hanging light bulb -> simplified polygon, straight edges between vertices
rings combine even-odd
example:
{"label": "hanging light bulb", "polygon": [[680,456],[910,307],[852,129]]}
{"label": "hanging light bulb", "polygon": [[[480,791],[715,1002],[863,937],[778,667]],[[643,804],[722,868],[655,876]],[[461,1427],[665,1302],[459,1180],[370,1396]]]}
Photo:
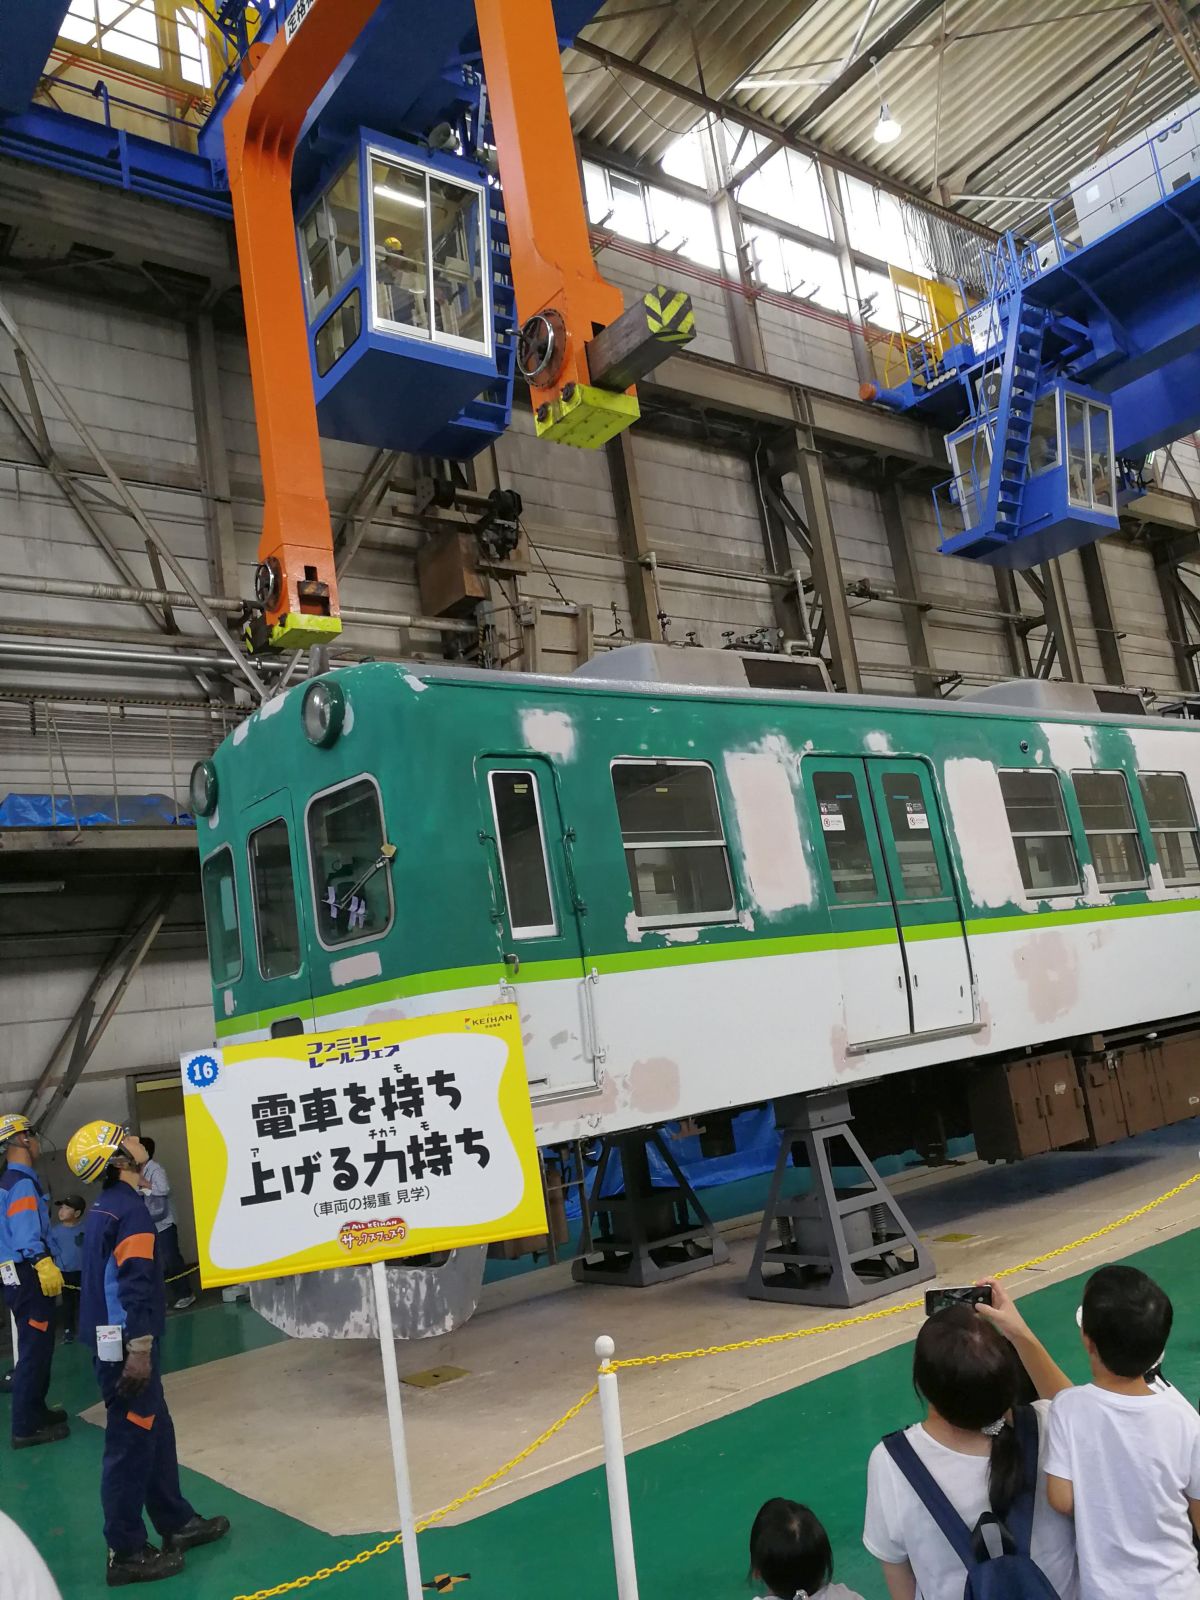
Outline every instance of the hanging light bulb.
{"label": "hanging light bulb", "polygon": [[876,58],[872,57],[871,62],[880,96],[880,111],[873,133],[875,141],[882,144],[892,144],[901,137],[902,127],[892,114],[887,100],[883,94]]}

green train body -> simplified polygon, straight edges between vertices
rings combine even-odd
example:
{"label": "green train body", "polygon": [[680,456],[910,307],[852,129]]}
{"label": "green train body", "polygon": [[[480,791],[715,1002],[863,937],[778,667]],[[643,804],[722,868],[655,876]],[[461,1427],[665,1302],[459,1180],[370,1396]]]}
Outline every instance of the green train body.
{"label": "green train body", "polygon": [[[366,664],[299,686],[260,708],[215,754],[215,808],[199,821],[219,1044],[515,999],[520,1005],[538,1136],[547,1144],[988,1056],[1200,1013],[1200,871],[1195,806],[1200,793],[1200,730],[1181,723],[991,701],[929,702]],[[304,727],[306,702],[315,692],[345,709],[341,728]]]}

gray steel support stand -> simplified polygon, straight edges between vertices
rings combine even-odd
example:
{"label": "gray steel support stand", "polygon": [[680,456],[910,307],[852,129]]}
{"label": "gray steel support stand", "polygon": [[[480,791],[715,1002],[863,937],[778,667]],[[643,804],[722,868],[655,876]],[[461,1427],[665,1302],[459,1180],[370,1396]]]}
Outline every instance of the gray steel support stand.
{"label": "gray steel support stand", "polygon": [[[652,1128],[606,1136],[590,1199],[593,1218],[593,1252],[574,1261],[571,1275],[578,1282],[642,1288],[727,1262],[729,1251],[683,1174],[660,1131]],[[603,1190],[613,1151],[620,1153],[624,1193],[605,1197]],[[670,1186],[654,1186],[649,1169],[649,1150],[652,1146],[663,1159],[674,1181]]]}
{"label": "gray steel support stand", "polygon": [[[747,1297],[796,1304],[851,1308],[936,1276],[934,1263],[852,1132],[848,1096],[837,1091],[776,1102],[776,1121],[781,1130],[780,1149],[747,1283]],[[835,1189],[830,1145],[842,1140],[865,1175],[865,1183],[848,1191]],[[804,1151],[812,1177],[811,1193],[797,1199],[784,1194],[790,1157]],[[901,1250],[914,1254],[911,1262],[896,1253]]]}

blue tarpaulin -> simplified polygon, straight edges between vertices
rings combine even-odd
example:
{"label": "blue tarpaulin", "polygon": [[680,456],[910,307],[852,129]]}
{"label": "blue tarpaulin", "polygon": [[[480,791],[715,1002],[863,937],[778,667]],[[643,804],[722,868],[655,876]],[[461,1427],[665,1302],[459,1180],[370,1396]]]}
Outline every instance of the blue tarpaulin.
{"label": "blue tarpaulin", "polygon": [[27,794],[9,794],[0,801],[0,827],[15,828],[87,827],[109,825],[195,827],[194,820],[187,812],[180,811],[176,801],[162,794],[77,794],[73,798],[69,795]]}

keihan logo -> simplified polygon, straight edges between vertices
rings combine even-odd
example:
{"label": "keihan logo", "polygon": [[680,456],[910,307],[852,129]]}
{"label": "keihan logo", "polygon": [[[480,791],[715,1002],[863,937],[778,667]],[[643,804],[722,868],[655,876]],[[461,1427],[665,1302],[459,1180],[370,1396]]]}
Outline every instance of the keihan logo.
{"label": "keihan logo", "polygon": [[358,1220],[345,1223],[338,1232],[338,1242],[347,1252],[401,1242],[406,1238],[408,1231],[407,1224],[402,1218],[393,1217],[386,1219]]}
{"label": "keihan logo", "polygon": [[220,1070],[217,1060],[211,1055],[201,1054],[190,1059],[186,1069],[189,1082],[196,1088],[201,1089],[211,1087],[217,1080]]}

